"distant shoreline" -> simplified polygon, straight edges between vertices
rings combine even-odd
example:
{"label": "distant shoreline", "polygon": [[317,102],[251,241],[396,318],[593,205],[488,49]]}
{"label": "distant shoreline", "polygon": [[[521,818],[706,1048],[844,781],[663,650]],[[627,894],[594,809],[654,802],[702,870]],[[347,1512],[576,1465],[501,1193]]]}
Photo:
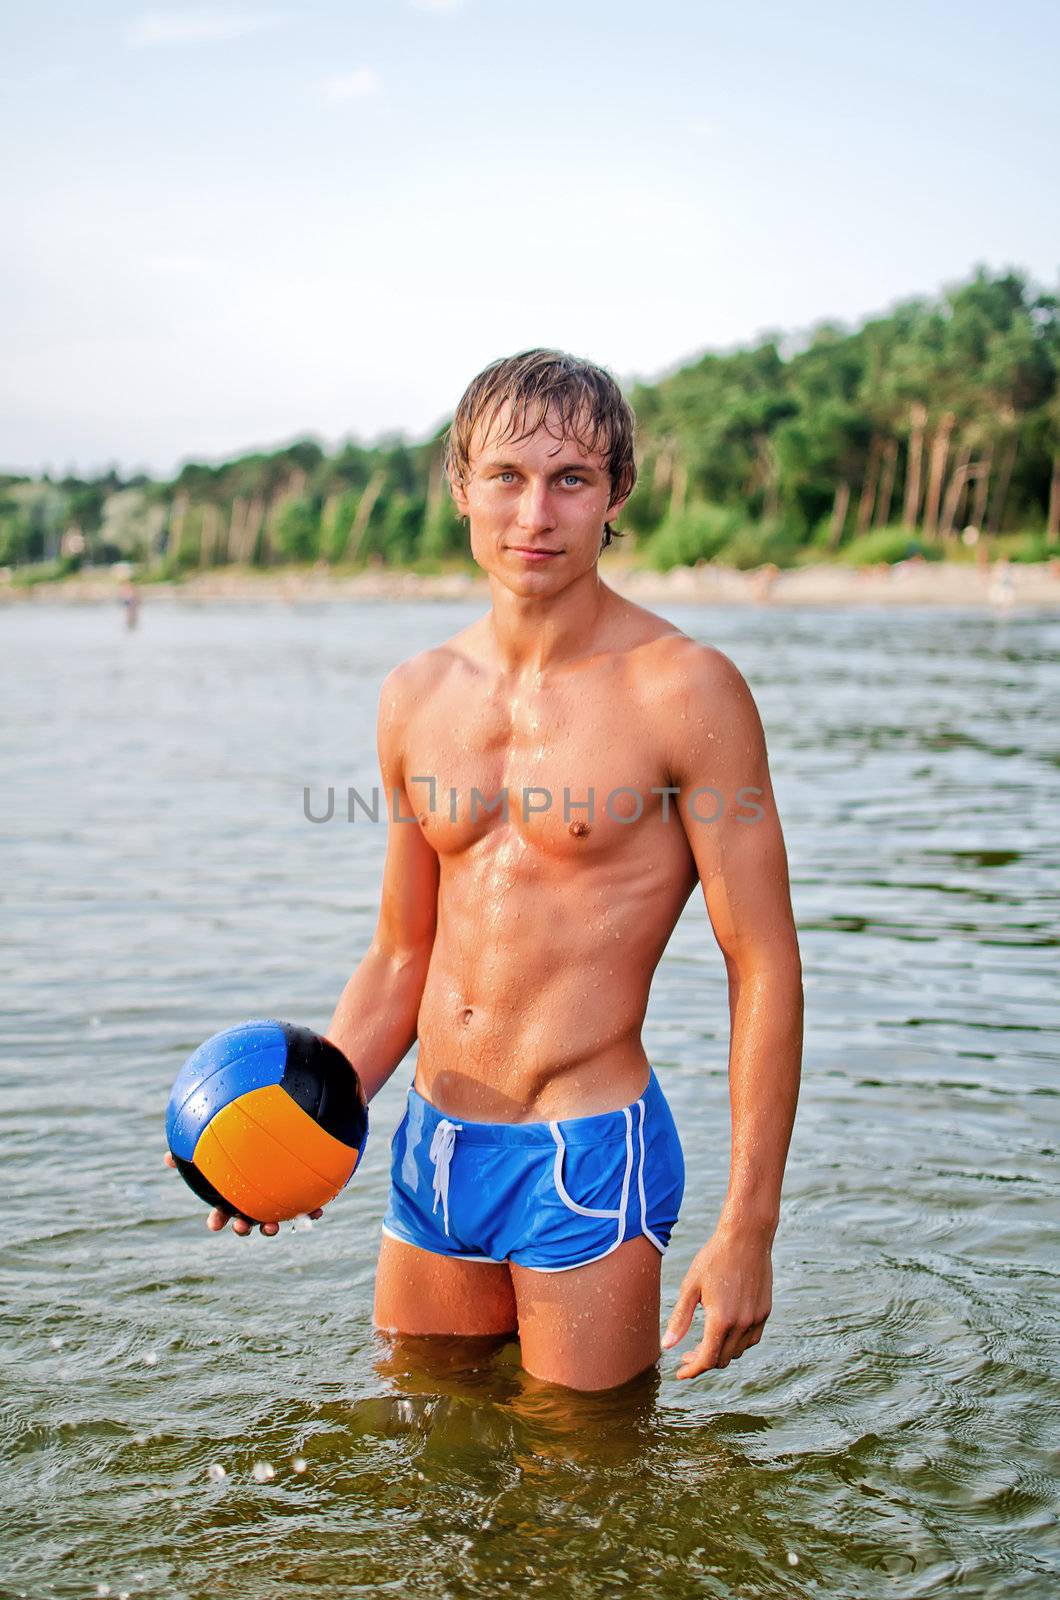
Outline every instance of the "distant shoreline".
{"label": "distant shoreline", "polygon": [[[1026,607],[1060,607],[1060,559],[1038,564],[997,562],[991,566],[912,559],[889,567],[855,568],[823,563],[790,569],[761,568],[746,572],[707,563],[696,568],[678,567],[663,573],[605,561],[600,570],[606,582],[629,599],[647,604],[669,602],[739,605],[857,607],[865,605],[979,607],[997,612]],[[432,575],[383,568],[342,575],[320,567],[269,570],[213,569],[178,580],[138,584],[143,605],[168,604],[339,602],[353,600],[411,601],[489,600],[486,579],[459,572]],[[0,603],[119,604],[124,572],[102,569],[27,586],[0,583]]]}

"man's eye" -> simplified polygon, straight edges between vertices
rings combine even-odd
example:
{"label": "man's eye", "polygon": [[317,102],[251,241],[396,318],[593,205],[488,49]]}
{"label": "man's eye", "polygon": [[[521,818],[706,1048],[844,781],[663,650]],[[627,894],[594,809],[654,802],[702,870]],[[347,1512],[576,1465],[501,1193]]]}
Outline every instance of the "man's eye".
{"label": "man's eye", "polygon": [[579,475],[573,474],[564,475],[564,482],[582,483],[584,480]]}
{"label": "man's eye", "polygon": [[514,473],[506,471],[498,474],[497,476],[499,481],[512,480],[514,477]]}

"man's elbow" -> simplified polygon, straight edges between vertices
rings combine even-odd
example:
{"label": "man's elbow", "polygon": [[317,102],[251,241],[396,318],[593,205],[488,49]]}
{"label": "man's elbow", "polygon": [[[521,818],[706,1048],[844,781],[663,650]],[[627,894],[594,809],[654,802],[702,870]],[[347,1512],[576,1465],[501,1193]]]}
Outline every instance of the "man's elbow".
{"label": "man's elbow", "polygon": [[419,982],[421,987],[426,978],[432,952],[434,938],[432,929],[430,937],[406,938],[399,939],[377,935],[370,949],[369,956],[383,978],[397,984],[405,984]]}
{"label": "man's elbow", "polygon": [[738,948],[724,953],[725,962],[730,977],[743,983],[764,982],[802,993],[803,977],[801,954],[794,932],[790,937]]}

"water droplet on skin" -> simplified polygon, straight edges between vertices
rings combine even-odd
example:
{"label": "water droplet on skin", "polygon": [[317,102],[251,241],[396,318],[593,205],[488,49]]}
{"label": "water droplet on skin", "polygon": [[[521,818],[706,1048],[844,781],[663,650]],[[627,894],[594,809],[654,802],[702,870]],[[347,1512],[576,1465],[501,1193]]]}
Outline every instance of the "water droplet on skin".
{"label": "water droplet on skin", "polygon": [[219,1461],[214,1461],[211,1465],[206,1468],[206,1475],[209,1479],[211,1483],[221,1483],[229,1476]]}
{"label": "water droplet on skin", "polygon": [[295,1473],[302,1474],[307,1470],[307,1463],[304,1458],[298,1457],[292,1461],[292,1468]]}
{"label": "water droplet on skin", "polygon": [[272,1464],[266,1461],[259,1461],[254,1464],[252,1471],[252,1475],[256,1482],[263,1483],[271,1481],[275,1476],[275,1469]]}

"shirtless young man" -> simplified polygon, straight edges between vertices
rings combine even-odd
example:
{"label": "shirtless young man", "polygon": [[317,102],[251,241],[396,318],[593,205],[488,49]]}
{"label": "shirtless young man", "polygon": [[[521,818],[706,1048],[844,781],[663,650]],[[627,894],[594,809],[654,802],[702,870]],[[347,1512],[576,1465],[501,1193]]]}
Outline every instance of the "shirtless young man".
{"label": "shirtless young man", "polygon": [[527,1372],[584,1391],[616,1386],[654,1364],[659,1357],[660,1262],[683,1195],[684,1171],[673,1120],[640,1041],[652,975],[688,897],[699,882],[730,981],[732,1150],[727,1195],[714,1233],[693,1258],[670,1318],[664,1348],[685,1338],[699,1303],[706,1313],[700,1344],[683,1356],[679,1378],[725,1366],[759,1340],[771,1307],[771,1251],[798,1088],[802,1038],[801,972],[783,847],[758,710],[732,661],[611,590],[599,577],[598,557],[634,484],[633,415],[613,380],[599,368],[554,351],[533,351],[489,366],[464,393],[450,435],[448,477],[477,562],[490,577],[491,611],[447,642],[396,667],[383,684],[377,737],[384,792],[393,799],[376,937],[343,992],[327,1033],[355,1065],[370,1099],[419,1038],[415,1083],[393,1142],[392,1185],[377,1273],[374,1319],[381,1329],[415,1335],[518,1335]]}

